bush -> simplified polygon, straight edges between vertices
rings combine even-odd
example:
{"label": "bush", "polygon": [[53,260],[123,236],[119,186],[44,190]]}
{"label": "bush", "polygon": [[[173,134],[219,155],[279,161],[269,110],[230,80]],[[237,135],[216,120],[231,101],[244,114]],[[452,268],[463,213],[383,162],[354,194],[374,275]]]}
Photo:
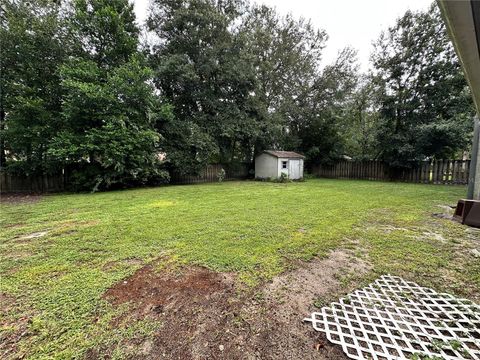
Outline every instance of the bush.
{"label": "bush", "polygon": [[225,178],[226,174],[225,170],[223,168],[218,172],[217,176],[218,182],[222,182]]}
{"label": "bush", "polygon": [[166,170],[157,170],[148,180],[148,185],[161,185],[168,184],[170,181],[170,175],[168,171]]}
{"label": "bush", "polygon": [[313,179],[317,178],[317,176],[313,174],[309,173],[305,173],[303,179],[306,180]]}
{"label": "bush", "polygon": [[279,177],[277,181],[280,183],[287,183],[292,181],[289,178],[288,174],[282,172],[280,177]]}
{"label": "bush", "polygon": [[[281,176],[277,178],[275,177],[257,177],[256,176],[255,181],[269,182],[280,183],[285,183],[292,182],[291,178],[290,180],[287,173],[281,173]],[[303,181],[303,179],[298,180],[301,181]]]}
{"label": "bush", "polygon": [[156,186],[170,183],[170,175],[168,171],[161,168],[160,163],[156,166],[133,173],[119,174],[116,176],[112,176],[97,164],[75,164],[75,167],[66,170],[67,190],[76,192],[89,191],[93,192],[129,188],[145,186]]}

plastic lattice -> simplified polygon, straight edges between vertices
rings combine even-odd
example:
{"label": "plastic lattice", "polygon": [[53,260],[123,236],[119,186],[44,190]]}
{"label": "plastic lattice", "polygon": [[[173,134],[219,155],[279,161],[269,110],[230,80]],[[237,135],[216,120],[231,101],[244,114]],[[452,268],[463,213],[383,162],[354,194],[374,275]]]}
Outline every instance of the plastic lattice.
{"label": "plastic lattice", "polygon": [[469,359],[480,360],[480,306],[466,299],[460,299],[448,294],[440,293],[394,276],[382,276],[370,285],[343,298],[318,312],[312,313],[311,318],[303,319],[312,323],[315,330],[325,333],[330,342],[341,345],[346,355],[353,359]]}

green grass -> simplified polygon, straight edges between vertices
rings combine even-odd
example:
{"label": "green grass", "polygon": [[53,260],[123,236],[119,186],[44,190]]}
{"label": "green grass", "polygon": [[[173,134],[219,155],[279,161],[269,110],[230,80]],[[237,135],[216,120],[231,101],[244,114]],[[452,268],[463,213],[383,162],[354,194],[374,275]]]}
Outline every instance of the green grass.
{"label": "green grass", "polygon": [[[447,220],[431,217],[432,212],[442,212],[438,205],[452,205],[466,193],[464,187],[335,180],[309,180],[303,183],[278,184],[255,182],[233,182],[188,186],[174,186],[103,193],[44,196],[39,202],[16,204],[2,203],[0,209],[0,290],[5,297],[1,320],[5,335],[27,331],[17,344],[16,353],[32,358],[64,358],[81,357],[88,349],[153,332],[158,325],[142,320],[111,329],[110,319],[127,308],[114,309],[100,297],[107,289],[145,264],[155,259],[201,265],[217,271],[236,271],[245,288],[253,287],[289,268],[296,260],[328,255],[329,250],[340,247],[353,248],[359,256],[373,265],[372,271],[362,280],[366,281],[384,273],[397,274],[426,285],[453,292],[477,300],[480,287],[480,261],[470,254],[476,233],[467,233],[464,226]],[[47,235],[26,239],[22,237],[44,231]]]}

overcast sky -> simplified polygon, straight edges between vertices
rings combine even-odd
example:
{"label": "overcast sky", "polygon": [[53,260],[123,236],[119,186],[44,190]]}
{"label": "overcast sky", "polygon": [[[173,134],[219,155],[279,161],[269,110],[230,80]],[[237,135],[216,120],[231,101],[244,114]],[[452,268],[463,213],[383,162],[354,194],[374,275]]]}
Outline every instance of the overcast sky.
{"label": "overcast sky", "polygon": [[[350,46],[358,50],[358,55],[362,71],[369,68],[369,58],[372,47],[372,41],[378,38],[381,31],[394,24],[396,19],[402,15],[407,9],[416,10],[428,9],[433,0],[256,0],[257,3],[263,3],[276,8],[280,14],[292,13],[295,17],[303,17],[311,20],[316,27],[326,30],[329,36],[323,59],[325,63],[330,63],[335,59],[339,50],[346,46]],[[140,21],[145,20],[149,0],[134,0],[136,13]]]}

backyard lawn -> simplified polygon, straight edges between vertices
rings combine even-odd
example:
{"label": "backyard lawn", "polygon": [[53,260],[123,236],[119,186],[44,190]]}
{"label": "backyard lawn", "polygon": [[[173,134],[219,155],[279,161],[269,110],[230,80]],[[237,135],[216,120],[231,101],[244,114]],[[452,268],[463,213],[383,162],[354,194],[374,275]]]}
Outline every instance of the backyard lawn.
{"label": "backyard lawn", "polygon": [[[346,251],[352,262],[364,264],[363,271],[349,271],[348,264],[334,275],[340,286],[323,298],[311,299],[312,306],[328,301],[383,274],[398,275],[436,289],[480,302],[480,232],[444,218],[448,207],[464,196],[466,187],[339,180],[309,180],[299,183],[231,182],[184,186],[171,186],[91,194],[74,194],[2,198],[0,210],[0,287],[1,313],[0,358],[115,358],[144,356],[157,359],[169,354],[169,344],[155,339],[176,320],[190,304],[185,300],[172,305],[170,300],[178,290],[195,299],[196,293],[203,294],[213,302],[222,295],[225,317],[233,313],[228,333],[244,333],[236,346],[242,354],[241,341],[248,343],[250,334],[241,325],[249,320],[233,305],[240,298],[242,303],[265,301],[262,290],[281,274],[294,271],[317,259],[328,259],[332,251]],[[147,288],[150,281],[161,298],[162,287],[168,287],[169,297],[162,300],[165,306],[134,312],[136,298],[128,297],[129,290],[153,300],[154,291]],[[204,354],[216,357],[230,345],[215,343],[209,352],[195,348],[199,358]],[[190,324],[182,342],[196,342],[197,324]],[[189,294],[190,285],[181,286],[181,276],[191,276],[194,292]],[[150,280],[140,283],[135,282],[146,273]],[[230,284],[227,297],[224,289],[224,277]],[[210,306],[198,298],[200,310]],[[173,281],[161,279],[167,272]],[[207,291],[207,285],[217,284]],[[214,277],[222,272],[222,279]]]}

